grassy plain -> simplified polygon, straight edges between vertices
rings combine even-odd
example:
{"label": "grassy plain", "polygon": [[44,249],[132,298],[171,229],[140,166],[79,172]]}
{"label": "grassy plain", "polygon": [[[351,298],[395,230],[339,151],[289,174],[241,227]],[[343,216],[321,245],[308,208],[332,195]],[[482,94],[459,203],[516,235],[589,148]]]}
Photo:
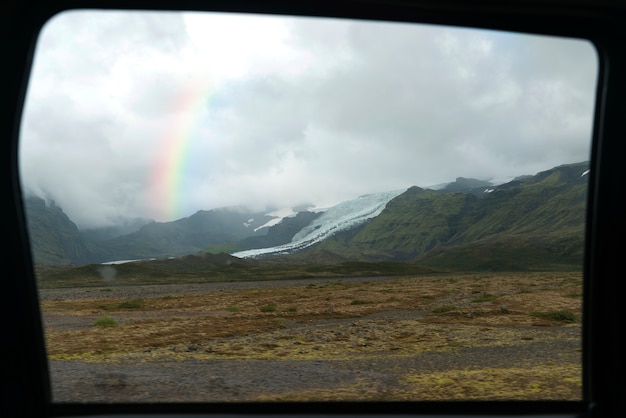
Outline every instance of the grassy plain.
{"label": "grassy plain", "polygon": [[[46,297],[46,290],[42,289],[42,305],[49,359],[53,361],[124,365],[176,363],[221,360],[333,362],[352,369],[358,378],[325,387],[293,387],[287,391],[272,391],[271,384],[253,400],[426,400],[471,399],[490,400],[513,399],[580,400],[582,395],[581,383],[582,371],[581,356],[582,277],[576,272],[533,272],[522,273],[429,274],[355,280],[331,278],[315,282],[304,280],[294,284],[267,286],[262,282],[251,288],[222,288],[191,292],[186,284],[163,286],[160,291],[140,296],[127,294],[128,287],[103,286],[91,288],[79,298],[73,298],[68,290],[63,297]],[[357,376],[364,364],[375,369],[380,378]],[[381,389],[381,380],[391,382]]]}

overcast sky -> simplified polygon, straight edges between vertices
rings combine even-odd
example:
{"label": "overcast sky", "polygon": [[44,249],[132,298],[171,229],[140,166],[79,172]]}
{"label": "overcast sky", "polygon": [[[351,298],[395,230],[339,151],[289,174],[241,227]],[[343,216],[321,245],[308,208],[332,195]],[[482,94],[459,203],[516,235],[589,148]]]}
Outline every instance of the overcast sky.
{"label": "overcast sky", "polygon": [[365,194],[449,182],[460,176],[501,181],[589,158],[598,57],[590,43],[583,41],[430,26],[244,15],[105,12],[90,11],[61,13],[45,26],[37,45],[20,135],[20,169],[24,190],[54,200],[82,228],[110,225],[125,216],[168,221],[191,215],[198,210],[237,205],[261,209],[309,203],[324,206]]}

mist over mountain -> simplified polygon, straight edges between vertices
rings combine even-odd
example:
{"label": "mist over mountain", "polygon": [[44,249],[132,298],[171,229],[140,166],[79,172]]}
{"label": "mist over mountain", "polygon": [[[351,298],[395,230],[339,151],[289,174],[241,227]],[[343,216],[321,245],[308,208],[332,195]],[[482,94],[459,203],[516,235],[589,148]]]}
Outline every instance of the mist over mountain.
{"label": "mist over mountain", "polygon": [[494,185],[494,184],[488,181],[479,180],[470,178],[458,177],[455,181],[447,184],[441,190],[445,192],[453,193],[457,192],[462,193],[470,193],[478,195],[482,195],[484,193],[489,193]]}
{"label": "mist over mountain", "polygon": [[105,227],[96,228],[80,229],[81,236],[87,240],[98,242],[104,241],[131,234],[137,231],[145,225],[146,225],[155,221],[153,219],[145,218],[119,218],[114,225]]}
{"label": "mist over mountain", "polygon": [[28,196],[24,199],[25,213],[34,264],[68,264],[97,262],[108,257],[107,251],[98,245],[84,238],[77,227],[54,201],[50,201],[34,196]]}
{"label": "mist over mountain", "polygon": [[25,200],[34,258],[37,264],[86,264],[118,260],[164,258],[206,253],[229,253],[239,258],[263,258],[295,254],[299,261],[328,259],[370,261],[400,261],[438,268],[489,269],[549,268],[581,265],[583,252],[588,163],[584,162],[556,167],[536,174],[520,177],[508,183],[496,185],[484,181],[460,177],[436,190],[413,187],[403,190],[374,194],[343,202],[322,212],[307,211],[308,206],[284,212],[289,214],[251,212],[241,208],[224,208],[197,212],[191,216],[171,222],[156,222],[143,219],[128,220],[109,230],[80,231],[58,206],[33,197]]}
{"label": "mist over mountain", "polygon": [[152,222],[143,226],[136,232],[104,241],[100,244],[107,248],[114,259],[133,259],[173,257],[197,253],[211,246],[237,241],[242,239],[267,234],[267,229],[258,229],[273,218],[263,213],[252,213],[236,208],[224,208],[207,211],[201,210],[188,217],[166,223]]}

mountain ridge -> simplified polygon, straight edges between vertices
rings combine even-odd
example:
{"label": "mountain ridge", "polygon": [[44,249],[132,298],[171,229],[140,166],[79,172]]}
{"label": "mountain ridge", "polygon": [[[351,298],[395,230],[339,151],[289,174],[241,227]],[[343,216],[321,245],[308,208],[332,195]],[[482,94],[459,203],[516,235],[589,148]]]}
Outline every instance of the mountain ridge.
{"label": "mountain ridge", "polygon": [[[542,258],[551,263],[576,264],[582,257],[582,243],[586,202],[588,162],[563,165],[499,185],[483,181],[459,177],[438,191],[414,186],[409,189],[370,195],[344,202],[321,213],[302,211],[280,219],[265,213],[223,208],[197,212],[189,217],[166,223],[151,222],[128,234],[109,239],[94,240],[83,234],[59,207],[47,207],[44,201],[26,201],[35,262],[42,264],[82,264],[118,260],[178,257],[193,254],[226,252],[242,258],[264,257],[297,253],[313,254],[323,252],[341,260],[398,261],[416,263],[438,267],[449,265],[481,266],[491,258],[477,255],[512,248],[539,263]],[[333,214],[345,210],[345,221]],[[374,201],[370,206],[363,204],[367,196]],[[470,262],[471,254],[475,254],[476,262]]]}
{"label": "mountain ridge", "polygon": [[[508,251],[526,259],[525,266],[582,265],[587,191],[587,181],[583,173],[588,172],[588,163],[577,163],[553,168],[529,177],[493,187],[493,191],[478,198],[474,193],[445,193],[414,187],[390,202],[385,210],[351,238],[342,242],[332,236],[317,247],[344,256],[365,260],[400,260],[441,268],[453,265],[485,269],[490,259],[492,268],[519,268],[518,262],[499,267],[495,261],[501,258],[494,255]],[[455,252],[458,259],[461,248],[465,248],[466,256],[463,263],[457,260],[453,263],[449,256]],[[479,246],[481,255],[471,255]]]}

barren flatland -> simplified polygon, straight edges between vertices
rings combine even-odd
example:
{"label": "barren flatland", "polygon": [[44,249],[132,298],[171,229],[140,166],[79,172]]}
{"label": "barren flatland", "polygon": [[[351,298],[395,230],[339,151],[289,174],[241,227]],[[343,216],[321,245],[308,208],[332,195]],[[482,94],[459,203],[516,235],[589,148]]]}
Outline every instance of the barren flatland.
{"label": "barren flatland", "polygon": [[313,401],[530,400],[580,400],[582,396],[582,347],[581,342],[582,276],[576,272],[430,274],[399,277],[377,277],[250,281],[231,283],[201,283],[50,289],[40,290],[54,402],[176,402]]}

